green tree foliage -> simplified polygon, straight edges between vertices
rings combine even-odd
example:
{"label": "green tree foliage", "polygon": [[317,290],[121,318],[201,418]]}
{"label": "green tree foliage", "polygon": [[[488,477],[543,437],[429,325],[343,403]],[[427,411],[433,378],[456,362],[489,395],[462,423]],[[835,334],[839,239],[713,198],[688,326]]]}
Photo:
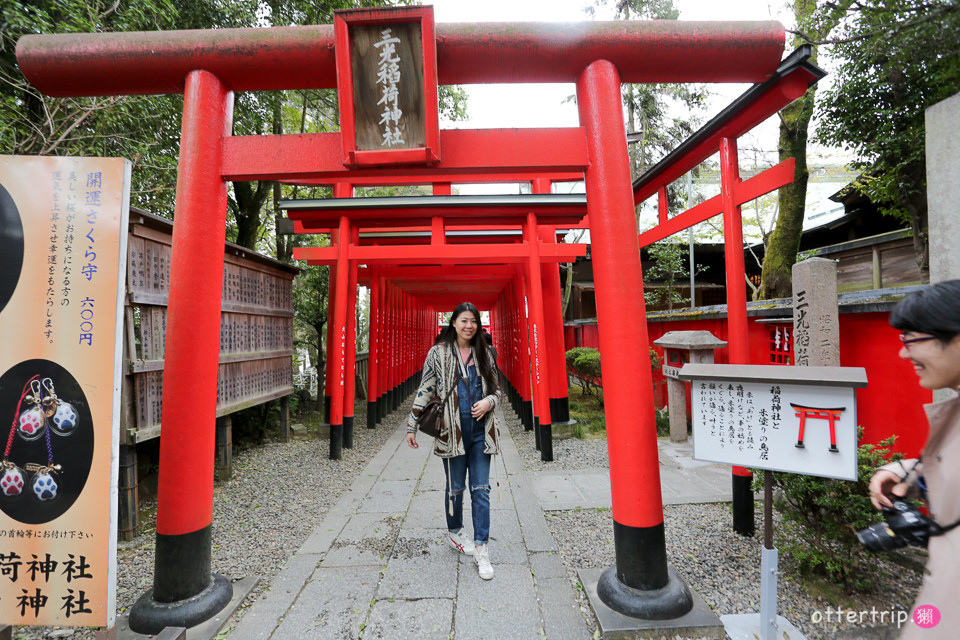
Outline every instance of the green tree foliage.
{"label": "green tree foliage", "polygon": [[885,212],[909,224],[913,232],[917,263],[924,270],[928,264],[924,110],[957,92],[960,87],[960,56],[956,50],[960,38],[960,4],[952,0],[863,0],[852,5],[841,21],[829,51],[837,63],[833,87],[823,93],[819,108],[821,120],[816,136],[822,143],[842,146],[857,155],[854,166],[867,170],[856,186]]}
{"label": "green tree foliage", "polygon": [[[20,73],[15,56],[16,42],[24,34],[127,31],[276,26],[331,23],[335,10],[360,6],[385,6],[407,4],[409,0],[140,0],[32,0],[0,3],[0,153],[31,155],[78,155],[127,157],[133,162],[131,204],[164,216],[173,216],[183,97],[179,95],[157,96],[117,96],[90,98],[51,98],[36,91]],[[338,130],[336,92],[332,90],[244,92],[235,96],[234,135],[325,132]],[[300,240],[276,234],[274,225],[265,224],[269,217],[280,218],[276,204],[282,197],[310,196],[310,192],[272,182],[233,183],[229,193],[227,239],[249,248],[272,251],[280,260],[289,260],[292,249]],[[441,87],[440,107],[449,119],[465,118],[465,93],[458,87]]]}
{"label": "green tree foliage", "polygon": [[[673,310],[674,305],[681,305],[689,303],[689,298],[681,294],[680,285],[689,283],[688,246],[666,239],[646,247],[650,261],[644,273],[645,289],[644,297],[647,308],[662,307]],[[704,269],[698,265],[695,274],[700,272]],[[660,286],[651,286],[655,283]]]}
{"label": "green tree foliage", "polygon": [[21,74],[15,58],[16,42],[24,34],[130,31],[198,28],[204,26],[234,26],[240,21],[254,19],[251,13],[211,0],[145,0],[137,2],[118,2],[114,0],[31,0],[27,2],[0,2],[0,154],[124,156],[133,162],[132,204],[162,214],[170,215],[175,188],[182,96],[115,96],[88,98],[51,98],[36,91]]}
{"label": "green tree foliage", "polygon": [[[766,244],[759,289],[754,293],[757,299],[767,299],[792,296],[792,267],[796,260],[803,228],[809,172],[807,165],[807,147],[809,124],[813,114],[816,83],[803,96],[783,109],[780,113],[778,152],[780,162],[793,158],[795,162],[793,183],[781,187],[778,192],[779,204],[776,225]],[[793,0],[794,13],[798,26],[808,26],[816,6],[816,0]],[[817,52],[814,47],[810,60],[816,64]],[[802,40],[798,35],[794,40],[794,46],[802,44]]]}
{"label": "green tree foliage", "polygon": [[[628,139],[631,143],[629,151],[632,179],[637,177],[652,166],[692,133],[698,125],[696,118],[675,115],[679,113],[691,113],[704,108],[707,94],[703,84],[624,84],[622,88],[623,99],[626,110],[628,131],[632,134]],[[614,18],[618,20],[678,20],[679,12],[672,0],[597,0],[595,6],[586,9],[587,15],[596,16],[598,8],[613,5]],[[669,194],[672,200],[678,197],[671,187]]]}
{"label": "green tree foliage", "polygon": [[[787,473],[773,473],[773,485],[781,490],[782,498],[774,505],[783,515],[783,538],[781,545],[798,562],[801,575],[823,577],[849,591],[866,591],[872,588],[875,577],[871,569],[874,564],[857,539],[856,532],[881,520],[881,515],[871,504],[868,487],[869,479],[878,467],[902,456],[891,451],[896,436],[884,440],[875,445],[863,444],[858,447],[858,481],[846,481]],[[761,475],[754,480],[755,490],[762,489]]]}

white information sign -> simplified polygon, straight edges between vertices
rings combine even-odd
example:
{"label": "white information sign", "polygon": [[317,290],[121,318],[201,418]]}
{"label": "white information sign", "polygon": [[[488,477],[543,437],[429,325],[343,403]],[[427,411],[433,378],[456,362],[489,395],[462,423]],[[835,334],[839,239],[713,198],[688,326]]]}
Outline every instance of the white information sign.
{"label": "white information sign", "polygon": [[[728,365],[700,366],[702,374],[688,375],[691,366],[687,364],[680,376],[691,381],[691,394],[694,459],[755,468],[850,480],[857,479],[857,427],[855,387],[864,385],[845,382],[801,379],[790,380],[790,373],[814,368],[776,367],[761,367],[778,371],[778,377],[763,381],[762,376],[748,375],[741,380],[729,375],[710,376],[704,369],[728,372],[753,368]],[[816,368],[825,370],[842,371],[842,368]]]}

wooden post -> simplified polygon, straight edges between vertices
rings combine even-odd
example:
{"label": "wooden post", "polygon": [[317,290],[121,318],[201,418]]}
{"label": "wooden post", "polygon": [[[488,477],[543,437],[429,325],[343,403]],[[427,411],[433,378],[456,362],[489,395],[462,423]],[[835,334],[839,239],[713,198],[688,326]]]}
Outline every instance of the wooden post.
{"label": "wooden post", "polygon": [[224,482],[230,480],[232,476],[232,419],[230,415],[226,415],[216,420],[216,448],[215,479],[219,482]]}
{"label": "wooden post", "polygon": [[118,501],[119,511],[118,538],[123,541],[131,541],[136,537],[139,523],[138,518],[138,470],[136,449],[134,445],[121,444],[119,454],[119,492]]}
{"label": "wooden post", "polygon": [[280,416],[281,438],[283,442],[289,441],[291,433],[290,430],[290,396],[283,396],[280,400]]}
{"label": "wooden post", "polygon": [[[95,629],[95,640],[117,640],[118,636],[116,625],[108,628]],[[9,640],[10,636],[6,636],[2,635],[2,631],[0,631],[0,640]],[[8,630],[11,627],[7,627]]]}

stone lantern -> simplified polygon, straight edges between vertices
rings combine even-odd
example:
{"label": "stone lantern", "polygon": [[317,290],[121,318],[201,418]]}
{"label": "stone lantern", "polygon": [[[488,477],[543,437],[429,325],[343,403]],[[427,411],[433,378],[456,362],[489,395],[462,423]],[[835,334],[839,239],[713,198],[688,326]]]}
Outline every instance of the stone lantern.
{"label": "stone lantern", "polygon": [[685,391],[685,383],[678,378],[679,373],[684,364],[714,364],[714,351],[727,345],[726,341],[720,340],[708,331],[671,331],[654,341],[655,345],[664,348],[664,357],[662,371],[667,380],[668,402],[670,421],[670,437],[672,442],[685,442],[687,438],[687,421]]}

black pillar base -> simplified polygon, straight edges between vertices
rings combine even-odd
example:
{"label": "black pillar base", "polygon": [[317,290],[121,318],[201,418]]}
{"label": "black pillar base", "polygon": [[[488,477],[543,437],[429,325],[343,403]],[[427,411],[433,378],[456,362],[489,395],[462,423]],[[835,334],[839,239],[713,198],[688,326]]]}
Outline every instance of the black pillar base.
{"label": "black pillar base", "polygon": [[377,401],[378,412],[377,413],[377,424],[381,423],[388,413],[387,410],[388,403],[386,394],[382,394]]}
{"label": "black pillar base", "polygon": [[693,609],[693,599],[688,587],[674,570],[667,565],[664,527],[662,522],[656,526],[642,527],[624,525],[614,520],[614,542],[617,566],[605,570],[598,581],[597,592],[601,601],[613,610],[628,616],[645,619],[662,620],[677,618]]}
{"label": "black pillar base", "polygon": [[548,423],[546,424],[538,424],[539,436],[539,449],[541,453],[541,461],[546,462],[553,462],[552,424]]}
{"label": "black pillar base", "polygon": [[378,412],[377,401],[368,401],[367,406],[367,429],[375,429],[377,424]]}
{"label": "black pillar base", "polygon": [[343,425],[339,424],[335,425],[331,423],[330,428],[329,459],[334,460],[338,460],[342,458],[343,430]]}
{"label": "black pillar base", "polygon": [[752,537],[755,531],[754,514],[754,497],[751,489],[752,481],[752,476],[732,475],[732,491],[733,527],[735,532],[746,537]]}
{"label": "black pillar base", "polygon": [[535,448],[538,452],[541,450],[541,437],[539,417],[535,416],[534,419],[534,428]]}
{"label": "black pillar base", "polygon": [[154,635],[160,633],[165,627],[193,627],[213,617],[231,602],[233,595],[233,585],[221,574],[211,574],[209,584],[200,593],[182,600],[171,602],[158,602],[153,598],[154,590],[150,589],[140,597],[131,609],[129,617],[129,628],[136,633]]}
{"label": "black pillar base", "polygon": [[129,621],[131,629],[139,633],[157,634],[166,626],[191,627],[212,617],[230,602],[233,592],[231,583],[221,576],[210,573],[211,555],[212,524],[196,531],[182,534],[156,534],[154,582],[153,587],[139,599],[131,610]]}
{"label": "black pillar base", "polygon": [[354,428],[354,416],[344,416],[342,440],[343,448],[352,449],[354,440],[353,438]]}
{"label": "black pillar base", "polygon": [[621,614],[647,620],[667,620],[681,617],[693,609],[693,600],[691,592],[685,583],[672,567],[668,567],[668,582],[660,589],[642,590],[631,588],[618,580],[616,567],[610,567],[604,571],[597,583],[597,594],[604,604]]}
{"label": "black pillar base", "polygon": [[565,423],[569,421],[569,401],[567,397],[562,397],[560,398],[553,398],[549,399],[552,423],[555,424]]}
{"label": "black pillar base", "polygon": [[526,431],[529,431],[533,429],[533,405],[532,401],[521,401],[521,409],[520,413],[521,421]]}

